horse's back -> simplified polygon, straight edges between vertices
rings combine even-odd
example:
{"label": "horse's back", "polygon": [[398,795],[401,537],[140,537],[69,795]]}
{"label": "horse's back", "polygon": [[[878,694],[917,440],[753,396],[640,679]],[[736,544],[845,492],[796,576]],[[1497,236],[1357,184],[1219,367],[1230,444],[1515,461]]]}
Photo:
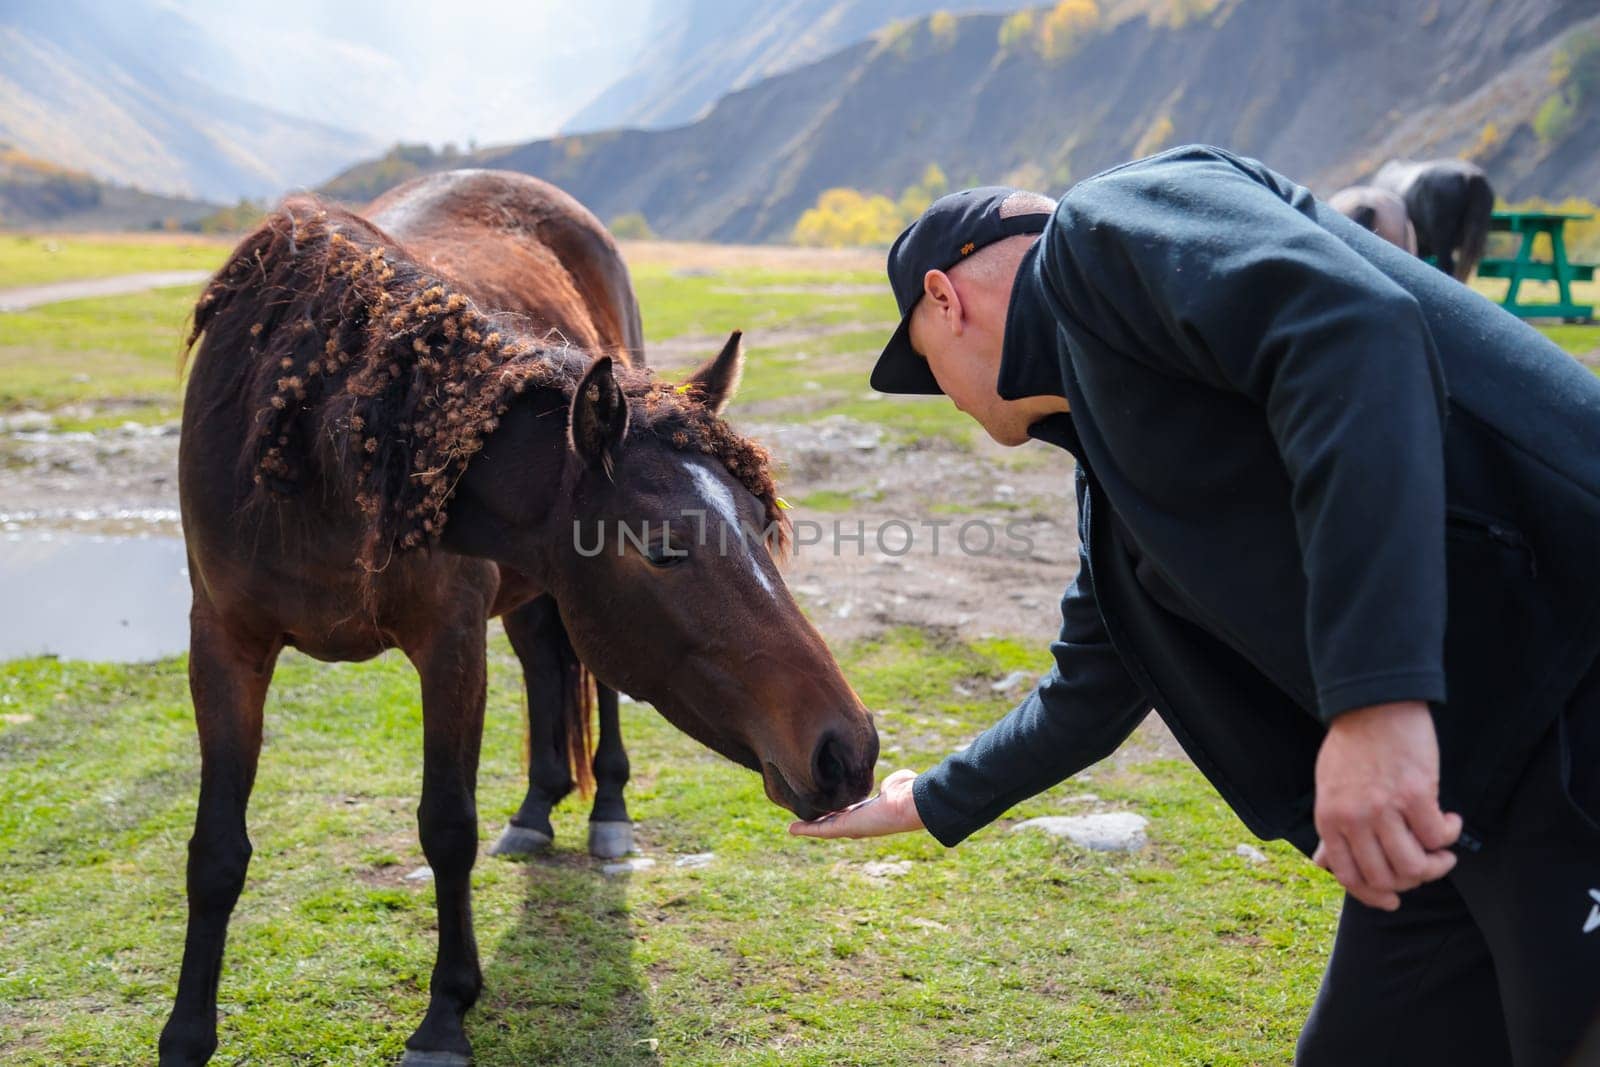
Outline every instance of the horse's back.
{"label": "horse's back", "polygon": [[585,350],[626,355],[636,363],[643,360],[643,336],[637,304],[625,265],[613,239],[598,219],[575,198],[555,186],[523,173],[492,170],[457,170],[415,178],[377,197],[362,214],[403,244],[421,262],[446,275],[484,308],[520,314]]}

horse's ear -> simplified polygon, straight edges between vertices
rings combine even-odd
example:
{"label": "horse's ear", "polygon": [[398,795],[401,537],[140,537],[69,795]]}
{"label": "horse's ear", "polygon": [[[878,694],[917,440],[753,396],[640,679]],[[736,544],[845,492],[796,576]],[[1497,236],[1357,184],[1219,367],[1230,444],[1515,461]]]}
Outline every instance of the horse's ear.
{"label": "horse's ear", "polygon": [[570,443],[575,454],[589,467],[603,467],[609,477],[614,463],[614,454],[626,434],[629,418],[627,399],[615,378],[612,356],[601,356],[594,361],[579,382],[573,395],[569,420]]}
{"label": "horse's ear", "polygon": [[721,414],[731,400],[737,388],[743,365],[742,331],[734,330],[721,352],[691,374],[685,381],[684,385],[693,389],[695,395],[715,414]]}

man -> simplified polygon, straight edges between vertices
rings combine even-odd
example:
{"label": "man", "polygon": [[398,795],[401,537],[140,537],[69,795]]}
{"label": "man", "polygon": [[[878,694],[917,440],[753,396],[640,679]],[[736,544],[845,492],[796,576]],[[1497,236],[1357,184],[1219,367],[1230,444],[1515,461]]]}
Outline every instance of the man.
{"label": "man", "polygon": [[993,187],[939,200],[891,248],[888,272],[904,319],[871,375],[880,391],[946,394],[1003,445],[1041,438],[1075,458],[1081,569],[1064,596],[1053,671],[1007,718],[926,774],[897,771],[871,801],[792,831],[821,838],[865,836],[923,828],[951,846],[1028,797],[1112,752],[1153,706],[1207,778],[1258,836],[1286,839],[1334,874],[1348,892],[1324,983],[1297,1049],[1301,1065],[1600,1063],[1600,1045],[1578,1049],[1600,1006],[1600,464],[1600,381],[1534,331],[1474,293],[1349,221],[1265,166],[1213,148],[1185,146],[1082,181],[1060,201]]}

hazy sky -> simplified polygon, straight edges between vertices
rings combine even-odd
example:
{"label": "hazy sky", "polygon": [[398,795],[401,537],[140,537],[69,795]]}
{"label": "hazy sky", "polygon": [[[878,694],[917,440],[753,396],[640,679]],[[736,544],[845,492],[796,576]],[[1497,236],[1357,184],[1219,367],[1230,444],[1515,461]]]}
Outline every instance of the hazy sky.
{"label": "hazy sky", "polygon": [[201,61],[197,74],[235,94],[282,111],[369,133],[382,140],[493,144],[525,140],[554,133],[563,121],[624,71],[644,45],[645,25],[656,0],[429,0],[162,0],[168,6],[200,24],[223,45],[216,54]]}

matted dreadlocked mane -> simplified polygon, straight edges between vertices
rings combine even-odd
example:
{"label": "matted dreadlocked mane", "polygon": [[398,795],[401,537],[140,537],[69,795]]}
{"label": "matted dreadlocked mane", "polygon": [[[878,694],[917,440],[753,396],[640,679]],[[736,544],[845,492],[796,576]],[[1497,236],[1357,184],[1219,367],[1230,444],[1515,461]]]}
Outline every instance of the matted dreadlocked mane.
{"label": "matted dreadlocked mane", "polygon": [[[242,386],[256,410],[243,453],[255,502],[292,495],[302,486],[313,442],[323,435],[354,460],[342,465],[347,490],[369,523],[357,560],[371,572],[382,568],[391,554],[436,542],[448,521],[448,506],[459,477],[520,393],[550,388],[569,400],[590,359],[569,347],[541,345],[508,316],[488,314],[359,216],[310,196],[289,198],[244,239],[200,295],[184,353],[201,341],[202,359],[243,359]],[[651,434],[677,450],[713,456],[762,503],[780,552],[788,543],[788,524],[779,502],[767,449],[737,433],[688,390],[670,385],[623,361],[614,370],[631,408],[628,435]]]}

